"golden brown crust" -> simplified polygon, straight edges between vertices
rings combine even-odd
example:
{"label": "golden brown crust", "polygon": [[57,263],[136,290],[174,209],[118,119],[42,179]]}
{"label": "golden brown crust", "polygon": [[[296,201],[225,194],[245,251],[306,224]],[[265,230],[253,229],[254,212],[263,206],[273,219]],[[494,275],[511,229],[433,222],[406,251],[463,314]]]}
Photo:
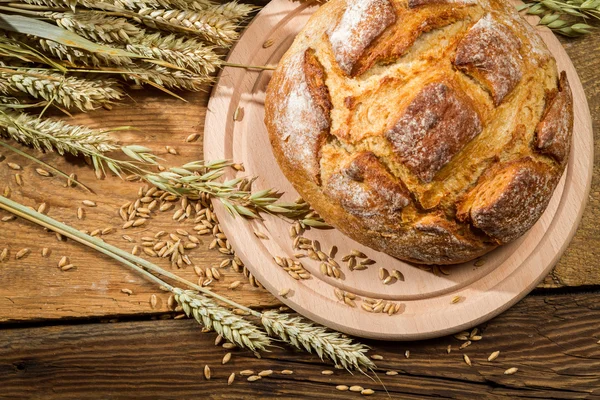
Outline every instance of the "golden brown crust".
{"label": "golden brown crust", "polygon": [[497,107],[522,79],[521,64],[521,56],[518,51],[521,47],[521,43],[518,37],[503,24],[493,19],[492,15],[488,14],[474,25],[460,42],[457,49],[454,64],[458,68],[478,80],[491,92],[495,104]]}
{"label": "golden brown crust", "polygon": [[541,153],[546,154],[554,158],[559,164],[564,164],[569,154],[571,142],[571,137],[573,129],[573,103],[572,94],[564,70],[561,74],[557,90],[553,92],[546,102],[546,108],[543,116],[536,128],[536,139],[535,146]]}
{"label": "golden brown crust", "polygon": [[374,222],[373,230],[380,225],[381,220],[393,223],[397,218],[397,213],[410,203],[410,194],[401,181],[391,175],[372,152],[363,152],[358,154],[338,172],[332,175],[324,186],[324,192],[330,197],[336,199],[347,212],[357,216]]}
{"label": "golden brown crust", "polygon": [[[536,222],[546,207],[564,169],[571,139],[572,103],[566,78],[559,78],[555,63],[535,31],[503,0],[388,0],[396,16],[369,14],[370,21],[388,21],[376,36],[371,28],[355,24],[362,46],[347,47],[350,69],[342,69],[331,42],[331,32],[338,29],[345,13],[357,0],[331,0],[315,13],[278,65],[266,92],[265,119],[275,156],[288,180],[325,220],[350,237],[370,247],[410,262],[433,264],[452,264],[471,260],[523,234]],[[477,58],[475,52],[485,42],[494,48],[483,48],[484,58]],[[485,37],[490,31],[503,32],[498,40]]]}
{"label": "golden brown crust", "polygon": [[372,41],[378,36],[391,24],[395,21],[396,17],[393,6],[389,0],[350,0],[342,17],[336,26],[328,34],[334,56],[339,66],[346,74],[352,75],[355,64]]}
{"label": "golden brown crust", "polygon": [[463,94],[443,83],[436,82],[422,88],[392,128],[384,134],[390,142],[398,159],[414,174],[424,182],[430,182],[438,171],[445,165],[472,139],[482,131],[481,121],[470,100]]}
{"label": "golden brown crust", "polygon": [[477,185],[468,195],[465,201],[459,205],[457,216],[461,221],[468,221],[475,227],[481,230],[500,244],[505,244],[517,238],[527,231],[538,219],[547,206],[557,181],[556,176],[546,163],[535,161],[529,156],[521,159],[501,164],[496,164],[483,175]]}
{"label": "golden brown crust", "polygon": [[451,24],[463,18],[466,14],[462,7],[467,5],[462,3],[443,4],[451,2],[436,2],[433,7],[420,7],[415,10],[402,7],[397,7],[396,23],[381,34],[358,58],[352,70],[352,76],[360,75],[379,62],[386,63],[391,62],[405,54],[422,34]]}

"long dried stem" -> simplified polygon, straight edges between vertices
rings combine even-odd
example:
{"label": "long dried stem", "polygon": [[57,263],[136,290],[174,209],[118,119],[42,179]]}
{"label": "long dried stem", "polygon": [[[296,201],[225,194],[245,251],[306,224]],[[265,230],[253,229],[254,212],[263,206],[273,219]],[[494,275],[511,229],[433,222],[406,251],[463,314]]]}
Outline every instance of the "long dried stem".
{"label": "long dried stem", "polygon": [[[292,317],[272,311],[261,313],[247,308],[204,287],[196,285],[145,260],[88,235],[6,198],[0,196],[0,207],[18,216],[64,235],[76,241],[101,252],[111,257],[176,294],[183,308],[189,307],[188,314],[192,314],[204,323],[204,318],[209,318],[213,328],[218,329],[223,328],[223,335],[243,347],[249,347],[242,337],[237,338],[235,333],[228,331],[225,327],[237,326],[239,334],[246,333],[249,340],[259,349],[259,342],[251,340],[252,335],[260,337],[264,346],[268,345],[268,340],[261,337],[261,331],[246,325],[237,325],[231,323],[215,325],[209,309],[214,305],[206,303],[201,295],[191,291],[185,291],[175,288],[149,272],[150,271],[178,281],[197,291],[233,306],[250,312],[261,319],[261,323],[269,333],[285,342],[310,352],[316,352],[322,359],[328,357],[336,364],[347,368],[372,369],[376,366],[366,357],[367,347],[348,338],[337,332],[332,332],[323,327],[305,321],[298,317]],[[194,313],[193,308],[197,309],[198,318]],[[206,315],[199,313],[202,308]]]}

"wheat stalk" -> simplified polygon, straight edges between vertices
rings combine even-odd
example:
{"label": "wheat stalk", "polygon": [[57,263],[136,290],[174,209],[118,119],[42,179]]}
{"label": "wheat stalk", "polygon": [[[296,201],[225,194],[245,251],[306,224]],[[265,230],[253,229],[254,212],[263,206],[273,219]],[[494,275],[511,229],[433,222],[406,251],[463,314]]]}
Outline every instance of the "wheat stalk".
{"label": "wheat stalk", "polygon": [[[246,4],[235,2],[237,1],[233,1],[228,3],[218,4],[213,6],[208,9],[216,13],[220,14],[237,22],[242,20],[247,17],[250,13],[254,11],[257,7]],[[198,10],[200,8],[195,8]]]}
{"label": "wheat stalk", "polygon": [[51,19],[59,26],[88,39],[94,41],[99,41],[107,43],[129,43],[132,37],[140,36],[144,34],[144,30],[131,23],[125,18],[119,18],[108,16],[103,12],[99,11],[91,11],[78,13],[66,12],[45,12],[40,15]]}
{"label": "wheat stalk", "polygon": [[110,104],[122,98],[125,94],[120,88],[115,80],[111,79],[96,80],[87,78],[67,77],[58,73],[47,73],[43,75],[27,69],[9,70],[0,68],[0,91],[5,94],[23,92],[37,99],[56,102],[68,108],[75,107],[83,111],[92,110],[100,106]]}
{"label": "wheat stalk", "polygon": [[[66,46],[60,43],[46,39],[38,39],[37,42],[42,50],[51,55],[59,59],[68,61],[71,65],[76,66],[81,65],[99,67],[97,66],[115,65],[120,66],[131,65],[133,64],[132,60],[128,57],[110,55],[103,53],[92,53],[72,47]],[[34,47],[36,45],[35,40],[29,40]]]}
{"label": "wheat stalk", "polygon": [[141,16],[143,23],[153,28],[159,28],[191,34],[195,34],[200,36],[206,41],[220,46],[227,47],[231,45],[239,36],[237,31],[238,25],[230,19],[212,11],[206,10],[199,11],[189,10],[176,10],[162,9],[144,8],[137,11],[137,15]]}
{"label": "wheat stalk", "polygon": [[79,2],[79,0],[18,0],[28,4],[35,5],[52,7],[57,8],[62,8],[66,7],[74,10],[76,6]]}
{"label": "wheat stalk", "polygon": [[94,130],[83,126],[66,124],[64,121],[38,118],[26,114],[0,109],[0,126],[8,136],[17,141],[35,148],[41,151],[55,151],[62,155],[69,153],[74,155],[109,152],[118,149],[117,145],[110,139],[106,131]]}
{"label": "wheat stalk", "polygon": [[253,192],[249,190],[254,179],[242,178],[237,178],[221,182],[217,180],[222,177],[225,172],[225,168],[233,165],[221,160],[213,162],[206,162],[198,161],[189,163],[182,166],[158,173],[146,174],[143,178],[159,188],[179,196],[184,195],[191,198],[197,198],[202,193],[218,198],[232,215],[250,218],[259,218],[259,213],[266,213],[299,220],[305,225],[316,227],[329,227],[317,214],[313,212],[308,204],[302,201],[292,202],[284,202],[280,201],[281,194],[274,190],[270,189]]}
{"label": "wheat stalk", "polygon": [[242,348],[247,348],[253,351],[264,350],[270,345],[270,340],[265,334],[254,325],[243,318],[234,314],[226,308],[220,306],[212,300],[193,291],[187,290],[185,291],[177,288],[173,291],[177,303],[181,306],[188,317],[193,316],[197,321],[208,329],[212,329],[226,339]]}
{"label": "wheat stalk", "polygon": [[575,37],[591,33],[596,28],[586,23],[588,19],[600,20],[600,0],[571,0],[567,1],[557,0],[530,0],[526,3],[518,7],[518,11],[525,10],[527,14],[537,15],[541,18],[538,23],[551,29],[555,32],[564,36]]}
{"label": "wheat stalk", "polygon": [[338,332],[329,331],[325,328],[306,321],[299,317],[294,317],[271,310],[262,313],[261,322],[269,334],[276,336],[299,349],[312,353],[316,353],[322,360],[327,357],[333,361],[336,366],[340,365],[348,370],[352,368],[363,369],[372,369],[376,366],[365,354],[370,348],[359,343],[355,343],[349,338]]}
{"label": "wheat stalk", "polygon": [[[102,41],[108,44],[124,44],[124,49],[151,59],[163,60],[179,67],[202,75],[213,73],[220,64],[221,60],[211,47],[207,47],[196,40],[170,34],[165,36],[158,32],[149,34],[133,25],[128,23],[126,19],[109,17],[100,12],[78,13],[45,13],[44,15],[54,19],[58,25],[91,40]],[[44,40],[41,44],[44,49],[60,59],[66,59],[73,63],[80,61],[84,64],[97,66],[103,64],[128,65],[132,60],[121,57],[107,57],[99,58],[94,55],[77,49],[73,49],[55,42]],[[172,84],[168,87],[178,87],[182,85]],[[185,79],[181,75],[180,79]]]}
{"label": "wheat stalk", "polygon": [[236,1],[221,4],[207,0],[197,0],[193,1],[183,0],[106,0],[101,2],[97,2],[92,0],[82,0],[79,2],[89,8],[106,9],[112,10],[121,9],[131,10],[136,12],[142,9],[157,9],[187,11],[207,11],[218,14],[230,19],[235,22],[239,22],[246,17],[258,7],[240,3]]}
{"label": "wheat stalk", "polygon": [[[61,155],[69,153],[78,156],[86,156],[91,162],[99,178],[106,174],[106,167],[120,177],[124,171],[142,173],[148,173],[139,166],[155,164],[155,156],[145,147],[136,145],[124,146],[118,146],[111,140],[106,131],[94,130],[83,126],[67,124],[59,120],[44,119],[0,108],[0,126],[3,130],[4,135],[24,144],[31,146],[41,151],[55,151]],[[135,162],[131,162],[114,159],[104,154],[119,149]],[[129,127],[123,127],[112,130],[125,129]]]}
{"label": "wheat stalk", "polygon": [[208,76],[177,70],[171,70],[162,66],[149,64],[138,67],[127,67],[123,68],[123,78],[134,82],[139,85],[153,83],[159,86],[170,88],[181,89],[192,91],[199,91],[205,89],[205,84],[211,82],[212,78]]}
{"label": "wheat stalk", "polygon": [[[0,207],[18,216],[54,231],[105,254],[118,261],[175,294],[178,303],[188,315],[192,315],[208,328],[212,328],[232,342],[244,347],[260,350],[269,346],[269,340],[262,331],[242,318],[217,305],[214,301],[195,292],[199,292],[258,317],[268,333],[302,350],[316,354],[322,359],[329,358],[336,364],[348,369],[374,369],[375,365],[365,354],[369,348],[346,337],[340,333],[329,331],[325,328],[297,317],[293,317],[273,311],[268,311],[261,313],[243,306],[206,288],[194,284],[139,257],[133,255],[96,238],[90,236],[40,213],[0,196]],[[186,291],[172,286],[153,273],[172,279],[194,289],[194,291]]]}
{"label": "wheat stalk", "polygon": [[212,48],[205,46],[197,40],[171,35],[163,36],[159,33],[155,33],[136,37],[132,42],[125,47],[128,51],[150,58],[155,58],[165,61],[201,75],[207,75],[213,73],[220,64],[222,59],[214,52]]}

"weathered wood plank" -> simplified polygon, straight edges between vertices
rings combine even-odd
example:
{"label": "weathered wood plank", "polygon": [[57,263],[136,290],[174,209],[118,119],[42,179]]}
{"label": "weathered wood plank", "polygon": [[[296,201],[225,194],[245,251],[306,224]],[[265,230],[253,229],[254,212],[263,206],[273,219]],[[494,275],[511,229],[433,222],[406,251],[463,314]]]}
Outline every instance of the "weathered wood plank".
{"label": "weathered wood plank", "polygon": [[[59,242],[53,233],[48,233],[31,223],[19,219],[9,222],[0,222],[0,250],[8,246],[10,259],[0,265],[0,321],[94,316],[153,312],[148,305],[149,295],[158,291],[157,287],[130,273],[117,263],[72,241]],[[129,251],[144,236],[151,236],[162,230],[173,234],[179,227],[193,234],[193,219],[179,223],[172,220],[173,210],[156,213],[145,225],[138,228],[122,229],[123,222],[118,213],[118,208],[127,201],[136,199],[138,190],[144,184],[123,181],[113,177],[97,181],[91,168],[73,158],[65,159],[52,154],[43,154],[20,146],[25,151],[33,152],[43,160],[65,171],[75,172],[80,180],[90,187],[97,194],[90,194],[78,188],[64,188],[64,179],[40,177],[35,171],[36,166],[17,156],[2,151],[6,158],[0,165],[0,194],[7,184],[12,190],[12,199],[35,208],[45,201],[48,206],[47,214],[76,228],[90,231],[113,227],[115,232],[101,236],[105,241]],[[135,126],[136,130],[114,133],[115,137],[123,144],[136,143],[149,146],[170,165],[179,165],[202,158],[202,136],[208,93],[185,94],[188,104],[151,90],[133,92],[133,99],[112,111],[100,110],[86,114],[78,114],[71,122],[97,127]],[[229,268],[224,271],[224,278],[212,285],[223,290],[236,279],[246,283],[229,295],[246,304],[273,305],[276,301],[265,291],[251,287],[245,277]],[[198,248],[186,251],[196,265],[203,267],[218,266],[227,256],[208,248],[213,235],[204,235]],[[60,271],[56,264],[64,254],[78,267],[66,272]],[[198,279],[192,268],[176,271],[193,282]],[[14,256],[21,248],[31,248],[31,255],[16,261]],[[17,172],[22,174],[25,185],[19,188],[12,176]],[[198,142],[188,143],[184,140],[192,133],[201,134]],[[14,162],[23,166],[22,172],[8,169],[7,162]],[[98,207],[84,207],[81,203],[85,198],[97,202]],[[85,219],[77,220],[77,207],[85,208]],[[174,147],[180,155],[170,155],[165,148],[166,144]],[[43,258],[40,251],[47,246],[52,252],[48,258]],[[170,264],[165,260],[149,257],[164,268]],[[129,296],[121,292],[122,287],[132,289],[135,295]],[[130,243],[122,239],[124,233],[137,241]],[[0,217],[8,216],[6,212],[0,210]],[[37,302],[31,297],[34,292]],[[162,301],[164,311],[167,304]]]}
{"label": "weathered wood plank", "polygon": [[547,287],[568,286],[593,285],[600,283],[600,256],[598,252],[600,248],[600,78],[600,58],[589,54],[597,54],[600,50],[600,35],[592,35],[579,39],[561,39],[577,70],[587,96],[593,122],[595,143],[594,151],[595,163],[592,184],[587,207],[578,230],[572,242],[552,273],[544,282]]}
{"label": "weathered wood plank", "polygon": [[[85,399],[168,398],[189,398],[197,396],[219,399],[260,398],[347,398],[352,394],[336,391],[336,384],[357,385],[376,390],[375,398],[387,398],[381,385],[360,374],[352,375],[336,369],[333,375],[322,375],[320,371],[332,368],[319,362],[318,358],[301,352],[276,349],[257,360],[249,351],[233,350],[232,361],[221,366],[221,359],[228,350],[213,345],[215,334],[203,334],[195,322],[188,320],[157,320],[106,324],[67,325],[0,330],[0,376],[3,398]],[[457,349],[461,342],[451,337],[428,341],[409,343],[371,342],[373,353],[384,357],[378,364],[378,374],[393,398],[492,398],[532,398],[591,399],[599,397],[600,383],[600,346],[596,343],[599,339],[600,309],[598,293],[542,296],[533,294],[504,314],[481,327],[483,338],[462,351]],[[245,369],[276,371],[273,375],[251,384],[239,375],[231,386],[226,385],[228,375]],[[202,373],[205,364],[212,368],[212,378],[207,382]],[[496,361],[488,363],[487,358],[495,350],[502,351]],[[502,374],[509,367],[519,367],[515,376]],[[472,360],[472,368],[463,363],[463,353]],[[282,369],[294,370],[294,375],[280,375]],[[399,371],[398,376],[385,376],[387,370]],[[453,351],[447,355],[447,345],[452,345]],[[405,350],[410,350],[410,358],[404,358]]]}
{"label": "weathered wood plank", "polygon": [[[0,321],[7,321],[151,313],[147,299],[156,289],[102,256],[97,255],[72,242],[60,243],[51,235],[28,223],[14,221],[0,224],[0,248],[9,247],[11,251],[11,261],[0,265]],[[95,190],[98,196],[91,196],[78,189],[64,189],[62,180],[55,178],[43,178],[35,174],[33,165],[3,150],[7,158],[0,162],[0,191],[8,184],[12,189],[12,198],[34,207],[45,201],[49,206],[49,215],[81,229],[93,229],[113,226],[118,229],[104,239],[129,251],[131,245],[120,238],[123,232],[137,238],[160,230],[173,231],[178,227],[191,228],[191,224],[175,224],[167,212],[152,219],[147,227],[135,230],[136,234],[120,229],[121,223],[117,215],[117,207],[128,200],[135,199],[140,184],[123,182],[112,177],[97,182],[90,168],[78,160],[71,158],[66,160],[53,154],[42,155],[41,159],[69,172],[76,172],[79,178]],[[195,132],[202,135],[208,93],[184,94],[189,103],[185,103],[154,90],[133,91],[132,98],[117,106],[111,111],[99,110],[86,114],[76,114],[69,122],[105,128],[132,125],[137,130],[115,133],[121,143],[141,143],[155,149],[170,166],[201,158],[202,140],[192,144],[183,142],[188,135]],[[543,283],[543,287],[575,286],[600,284],[600,257],[595,249],[600,248],[600,163],[596,163],[596,167],[590,200],[577,235],[554,271]],[[563,41],[579,72],[587,94],[595,126],[600,125],[600,59],[590,56],[600,51],[600,35],[592,35],[582,39]],[[246,304],[259,305],[275,305],[275,300],[265,291],[255,289],[246,284],[239,291],[230,293],[234,298]],[[203,244],[190,254],[196,264],[204,267],[217,264],[224,258],[219,252],[207,250],[209,239],[205,239]],[[86,217],[82,222],[76,219],[76,209],[85,197],[97,200],[100,207],[86,210]],[[64,273],[56,269],[56,264],[61,255],[67,255],[78,265],[78,269]],[[18,187],[13,179],[14,172],[5,165],[9,161],[16,162],[24,166],[22,173],[25,183],[24,187]],[[223,290],[230,282],[244,277],[233,272],[226,272],[225,280],[216,284],[217,290]],[[32,254],[18,262],[14,260],[15,252],[24,247],[32,248]],[[48,259],[41,258],[40,251],[45,246],[53,248],[53,255]],[[177,148],[180,155],[174,156],[166,153],[165,144]],[[119,290],[124,287],[134,290],[134,296],[127,296]],[[189,279],[195,277],[190,268],[180,272]],[[596,141],[596,158],[600,153],[600,141]],[[597,139],[600,131],[596,130]]]}

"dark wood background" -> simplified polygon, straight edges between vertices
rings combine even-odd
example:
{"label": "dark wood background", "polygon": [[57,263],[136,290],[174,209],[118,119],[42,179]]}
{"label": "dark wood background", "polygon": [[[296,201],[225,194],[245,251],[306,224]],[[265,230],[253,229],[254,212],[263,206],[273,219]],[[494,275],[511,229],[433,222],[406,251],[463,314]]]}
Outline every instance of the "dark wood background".
{"label": "dark wood background", "polygon": [[[0,222],[0,248],[9,247],[11,260],[0,264],[0,399],[61,399],[192,398],[238,399],[245,398],[359,398],[361,394],[336,390],[335,385],[358,385],[375,390],[374,398],[395,398],[534,398],[587,399],[600,398],[600,212],[600,178],[597,139],[593,182],[588,205],[576,236],[555,269],[534,292],[509,311],[480,327],[483,339],[460,351],[462,342],[452,337],[413,343],[367,342],[384,359],[377,362],[380,381],[335,369],[333,375],[322,375],[321,370],[334,369],[314,356],[279,347],[257,359],[247,351],[225,349],[214,345],[215,333],[203,333],[195,321],[177,318],[167,307],[167,295],[102,255],[94,254],[71,241],[58,242],[54,236],[25,221]],[[13,199],[34,206],[47,201],[50,215],[80,229],[117,228],[103,239],[130,251],[132,245],[120,239],[125,232],[137,240],[148,233],[179,228],[167,212],[153,218],[149,227],[123,231],[115,210],[126,201],[135,199],[140,184],[113,179],[95,180],[89,166],[49,154],[40,156],[44,160],[76,174],[98,194],[92,196],[76,189],[65,189],[60,179],[39,177],[30,163],[3,150],[0,165],[0,189],[10,185]],[[185,95],[187,104],[153,90],[138,91],[112,111],[101,110],[75,116],[69,121],[97,127],[135,126],[137,130],[116,135],[122,143],[143,143],[153,148],[172,166],[202,157],[202,140],[187,144],[184,139],[193,132],[202,133],[209,92]],[[594,34],[581,39],[561,39],[579,73],[584,86],[594,122],[596,140],[600,134],[600,34]],[[243,275],[228,269],[223,280],[214,283],[214,289],[256,309],[278,307],[278,302],[264,290],[251,286]],[[190,254],[197,266],[217,266],[225,256],[208,248],[209,238]],[[253,383],[238,375],[232,386],[227,386],[228,375],[245,369],[275,371],[272,375]],[[74,214],[85,197],[99,202],[98,208],[86,209],[86,218],[80,222]],[[21,163],[25,186],[17,186],[7,162]],[[77,268],[63,273],[55,266],[62,255],[68,255]],[[18,261],[13,258],[18,249],[28,247],[33,253]],[[187,278],[198,279],[190,268],[176,271]],[[151,309],[148,298],[155,293],[159,299],[157,308]],[[235,279],[245,282],[235,291],[226,289]],[[212,379],[206,380],[202,373],[206,364],[212,368]],[[230,350],[233,354],[231,362],[221,366],[221,359]],[[43,258],[40,253],[43,246],[53,249],[49,258]],[[177,148],[179,155],[166,154],[165,144]],[[488,363],[487,356],[500,349],[499,359]],[[515,375],[503,375],[510,366],[520,368]],[[463,362],[463,354],[470,356],[472,367]],[[292,375],[279,374],[282,369],[294,370]],[[388,370],[398,371],[398,375],[386,376]],[[131,296],[122,292],[123,287],[132,290]]]}

